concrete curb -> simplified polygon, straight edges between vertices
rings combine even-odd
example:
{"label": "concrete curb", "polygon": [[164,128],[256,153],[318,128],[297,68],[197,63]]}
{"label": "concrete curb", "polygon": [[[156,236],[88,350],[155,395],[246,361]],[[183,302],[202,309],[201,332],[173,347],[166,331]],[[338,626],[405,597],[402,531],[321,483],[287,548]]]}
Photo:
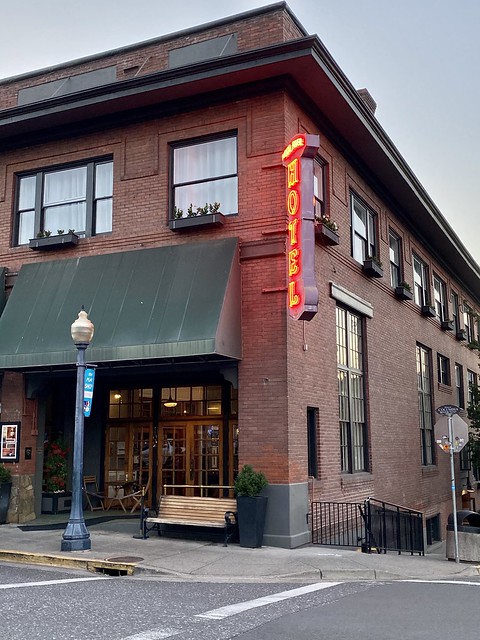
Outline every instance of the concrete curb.
{"label": "concrete curb", "polygon": [[78,558],[44,554],[31,552],[23,552],[7,550],[0,550],[0,561],[17,563],[52,566],[68,568],[81,569],[93,572],[102,572],[111,575],[133,575],[136,567],[136,563],[122,563],[103,560]]}

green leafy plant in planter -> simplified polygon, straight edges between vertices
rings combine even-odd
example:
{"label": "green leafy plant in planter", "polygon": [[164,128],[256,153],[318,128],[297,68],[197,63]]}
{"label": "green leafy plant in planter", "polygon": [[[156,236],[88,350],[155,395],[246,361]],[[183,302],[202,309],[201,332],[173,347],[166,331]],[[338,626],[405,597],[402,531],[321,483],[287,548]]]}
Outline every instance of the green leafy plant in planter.
{"label": "green leafy plant in planter", "polygon": [[237,497],[242,496],[254,497],[259,495],[263,488],[267,486],[268,482],[265,475],[261,472],[256,472],[251,465],[245,464],[236,477],[234,484],[235,493]]}
{"label": "green leafy plant in planter", "polygon": [[268,481],[263,473],[255,471],[251,465],[244,465],[234,482],[234,487],[237,500],[237,504],[240,544],[243,547],[254,548],[262,546],[263,537],[267,504],[268,500],[267,496],[260,495],[261,491],[268,485]]}
{"label": "green leafy plant in planter", "polygon": [[4,465],[0,463],[0,524],[6,523],[10,499],[11,489],[12,484],[11,481],[11,471]]}

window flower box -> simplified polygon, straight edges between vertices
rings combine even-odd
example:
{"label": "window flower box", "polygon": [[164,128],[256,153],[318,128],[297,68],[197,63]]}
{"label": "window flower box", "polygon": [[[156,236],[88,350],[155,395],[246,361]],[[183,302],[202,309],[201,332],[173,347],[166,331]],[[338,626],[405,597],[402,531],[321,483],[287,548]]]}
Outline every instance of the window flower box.
{"label": "window flower box", "polygon": [[47,250],[56,249],[60,247],[74,246],[78,244],[79,236],[75,233],[66,233],[61,235],[53,235],[31,239],[29,242],[29,248],[35,250]]}
{"label": "window flower box", "polygon": [[441,328],[446,331],[453,331],[454,329],[454,321],[452,320],[447,319],[441,321]]}
{"label": "window flower box", "polygon": [[225,217],[222,213],[218,212],[214,213],[211,213],[170,219],[169,226],[172,231],[179,231],[186,230],[197,227],[218,227],[224,225]]}
{"label": "window flower box", "polygon": [[369,258],[364,261],[363,266],[363,271],[366,275],[370,277],[379,278],[383,277],[383,272],[382,265],[376,260],[372,258]]}
{"label": "window flower box", "polygon": [[335,231],[330,228],[326,225],[322,223],[315,223],[315,236],[322,244],[330,246],[334,246],[339,244],[339,234]]}
{"label": "window flower box", "polygon": [[456,339],[460,341],[465,341],[466,339],[466,330],[464,329],[458,329],[456,333]]}
{"label": "window flower box", "polygon": [[410,289],[404,286],[400,285],[395,288],[395,295],[398,299],[403,300],[409,300],[409,301],[413,300],[413,294]]}
{"label": "window flower box", "polygon": [[436,317],[436,312],[435,308],[429,305],[423,305],[421,308],[421,312],[423,316],[432,318]]}

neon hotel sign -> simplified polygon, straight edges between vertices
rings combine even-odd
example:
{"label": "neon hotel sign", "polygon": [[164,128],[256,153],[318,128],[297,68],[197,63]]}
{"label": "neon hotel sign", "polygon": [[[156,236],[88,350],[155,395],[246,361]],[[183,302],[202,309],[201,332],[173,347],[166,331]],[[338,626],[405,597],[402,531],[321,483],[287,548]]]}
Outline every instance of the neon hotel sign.
{"label": "neon hotel sign", "polygon": [[319,136],[307,134],[297,134],[286,147],[282,154],[282,161],[287,169],[287,201],[288,223],[287,265],[288,283],[288,308],[290,317],[299,320],[311,320],[316,314],[318,310],[318,290],[316,286],[315,275],[314,185],[314,159],[320,143]]}

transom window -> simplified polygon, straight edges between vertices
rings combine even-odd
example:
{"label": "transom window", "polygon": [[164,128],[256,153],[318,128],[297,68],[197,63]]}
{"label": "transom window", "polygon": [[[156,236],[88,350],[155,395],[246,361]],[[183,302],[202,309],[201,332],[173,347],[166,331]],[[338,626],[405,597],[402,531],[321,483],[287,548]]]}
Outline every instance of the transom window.
{"label": "transom window", "polygon": [[162,417],[183,417],[181,418],[196,416],[222,416],[222,387],[218,385],[207,386],[163,387],[161,390],[161,402],[160,413]]}
{"label": "transom window", "polygon": [[432,388],[431,384],[432,380],[430,356],[430,351],[421,345],[417,345],[416,350],[417,378],[419,417],[421,434],[422,460],[422,465],[430,465],[434,464],[432,405]]}
{"label": "transom window", "polygon": [[367,455],[365,401],[364,388],[364,372],[362,322],[363,318],[337,306],[336,313],[337,360],[341,458],[341,471],[347,473],[353,473],[367,470]]}
{"label": "transom window", "polygon": [[378,257],[378,253],[376,235],[376,214],[371,210],[353,193],[351,199],[352,212],[353,258],[362,264],[369,257],[373,258]]}
{"label": "transom window", "polygon": [[44,170],[19,176],[17,184],[16,235],[16,245],[28,244],[29,240],[47,232],[56,235],[61,231],[66,232],[72,230],[79,235],[88,236],[111,231],[112,227],[113,162],[109,160],[87,162],[82,165],[51,170]]}
{"label": "transom window", "polygon": [[401,275],[401,241],[398,235],[390,229],[389,234],[389,246],[390,268],[391,287],[396,288],[402,280]]}
{"label": "transom window", "polygon": [[225,215],[238,214],[238,181],[237,158],[237,139],[236,134],[212,140],[196,142],[191,142],[173,147],[173,169],[172,184],[173,218],[193,216],[203,212],[208,213],[211,206]]}
{"label": "transom window", "polygon": [[440,321],[447,320],[448,318],[446,285],[439,277],[434,274],[433,279],[435,309],[437,317]]}
{"label": "transom window", "polygon": [[421,307],[429,304],[430,294],[429,296],[428,273],[428,267],[421,259],[414,255],[413,260],[414,286],[414,295],[415,303]]}

